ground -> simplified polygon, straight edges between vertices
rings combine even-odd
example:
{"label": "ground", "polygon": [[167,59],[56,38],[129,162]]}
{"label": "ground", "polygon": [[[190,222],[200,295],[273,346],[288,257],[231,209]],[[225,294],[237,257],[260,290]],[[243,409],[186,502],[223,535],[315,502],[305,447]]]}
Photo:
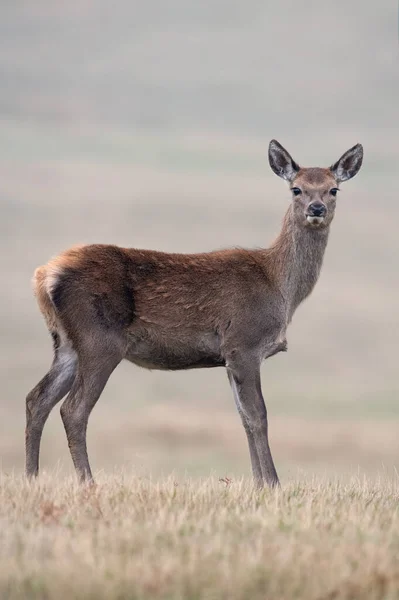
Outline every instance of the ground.
{"label": "ground", "polygon": [[362,477],[343,482],[323,478],[286,482],[281,489],[256,491],[248,480],[217,478],[191,479],[171,476],[160,480],[124,473],[99,476],[95,487],[80,487],[75,480],[51,474],[30,485],[19,477],[2,474],[0,490],[0,595],[3,600],[70,598],[75,599],[221,599],[237,600],[292,599],[316,600],[397,599],[399,592],[399,557],[398,480],[385,477],[373,482]]}

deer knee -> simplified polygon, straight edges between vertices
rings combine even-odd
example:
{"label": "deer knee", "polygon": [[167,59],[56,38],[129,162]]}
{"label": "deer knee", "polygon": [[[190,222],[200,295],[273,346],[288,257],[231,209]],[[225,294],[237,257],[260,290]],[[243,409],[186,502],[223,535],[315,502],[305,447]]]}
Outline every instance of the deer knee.
{"label": "deer knee", "polygon": [[268,424],[266,406],[246,404],[248,405],[242,405],[242,410],[243,418],[248,428],[251,433],[261,432],[267,430],[267,424]]}
{"label": "deer knee", "polygon": [[36,388],[34,388],[34,389],[30,391],[26,397],[26,413],[28,418],[32,418],[33,414],[36,404],[37,399]]}
{"label": "deer knee", "polygon": [[85,430],[87,420],[87,416],[86,412],[81,404],[76,404],[72,402],[67,399],[62,405],[60,409],[61,418],[68,436],[72,436],[76,434],[80,434],[82,430]]}
{"label": "deer knee", "polygon": [[267,431],[268,423],[266,414],[255,414],[248,417],[248,424],[250,429],[252,433],[259,433]]}
{"label": "deer knee", "polygon": [[61,405],[60,410],[60,412],[61,418],[66,429],[73,420],[73,412],[74,412],[71,406],[69,406],[67,401],[66,401]]}
{"label": "deer knee", "polygon": [[43,400],[43,397],[40,393],[40,389],[36,386],[26,397],[26,416],[27,426],[30,428],[35,428],[36,426],[40,428],[45,421],[49,413],[49,409],[46,404]]}

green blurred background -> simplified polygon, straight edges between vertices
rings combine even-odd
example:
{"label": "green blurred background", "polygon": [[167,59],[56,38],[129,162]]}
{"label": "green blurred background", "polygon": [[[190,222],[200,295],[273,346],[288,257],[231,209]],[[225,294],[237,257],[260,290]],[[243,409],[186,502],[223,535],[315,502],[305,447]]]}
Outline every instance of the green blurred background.
{"label": "green blurred background", "polygon": [[[51,342],[32,294],[30,282],[34,268],[74,243],[103,242],[169,251],[193,252],[231,246],[265,246],[276,236],[290,199],[287,187],[270,170],[267,159],[268,141],[275,136],[303,166],[328,166],[357,141],[364,144],[366,161],[358,177],[342,187],[321,279],[307,302],[298,310],[288,334],[289,352],[270,359],[263,367],[263,389],[269,412],[271,444],[278,470],[285,477],[318,473],[392,472],[399,461],[398,342],[398,95],[397,2],[360,0],[329,2],[190,0],[27,2],[2,1],[0,22],[0,165],[1,323],[0,460],[5,471],[23,470],[25,396],[47,370],[52,357]],[[167,472],[237,476],[250,473],[246,442],[223,369],[173,373],[148,372],[123,363],[112,377],[89,422],[89,450],[94,469],[126,468],[144,474]],[[57,407],[44,430],[42,467],[70,470],[70,457]]]}

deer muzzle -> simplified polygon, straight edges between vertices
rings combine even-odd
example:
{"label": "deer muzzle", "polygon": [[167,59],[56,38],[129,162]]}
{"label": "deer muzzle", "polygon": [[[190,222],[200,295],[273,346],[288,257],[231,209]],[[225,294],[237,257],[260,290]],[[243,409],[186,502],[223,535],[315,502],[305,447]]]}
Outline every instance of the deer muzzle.
{"label": "deer muzzle", "polygon": [[320,202],[314,202],[309,205],[307,211],[306,215],[307,221],[311,224],[315,225],[319,225],[323,222],[327,212],[326,206]]}

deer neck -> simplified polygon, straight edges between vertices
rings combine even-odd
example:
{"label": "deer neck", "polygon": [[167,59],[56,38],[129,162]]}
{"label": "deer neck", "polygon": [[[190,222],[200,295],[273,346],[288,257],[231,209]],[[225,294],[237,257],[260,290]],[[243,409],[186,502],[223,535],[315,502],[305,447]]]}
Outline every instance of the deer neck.
{"label": "deer neck", "polygon": [[269,251],[269,257],[271,261],[274,278],[287,306],[287,322],[291,320],[293,314],[298,306],[312,291],[319,277],[329,233],[329,227],[321,229],[315,229],[301,226],[296,223],[293,215],[292,206],[290,206],[285,216],[281,233]]}

